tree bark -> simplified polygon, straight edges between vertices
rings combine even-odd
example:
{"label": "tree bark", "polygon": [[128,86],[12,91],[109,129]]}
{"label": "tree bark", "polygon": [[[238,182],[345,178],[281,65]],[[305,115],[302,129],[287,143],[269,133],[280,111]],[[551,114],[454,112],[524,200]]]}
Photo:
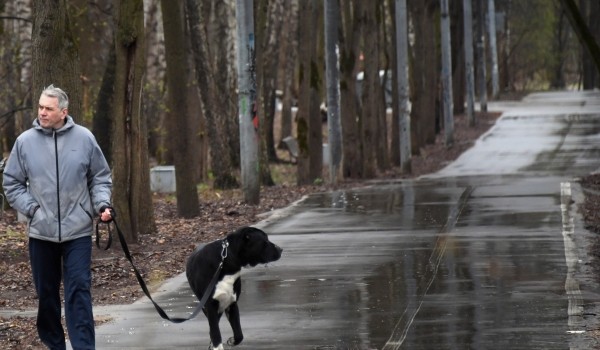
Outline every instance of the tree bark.
{"label": "tree bark", "polygon": [[278,59],[279,55],[278,50],[279,45],[278,40],[278,34],[281,30],[282,23],[283,3],[279,0],[259,0],[258,3],[256,16],[257,20],[256,27],[257,37],[260,43],[260,47],[257,51],[257,55],[256,59],[259,64],[257,65],[258,87],[258,113],[261,117],[260,131],[261,135],[260,156],[260,160],[261,184],[269,186],[274,185],[269,166],[269,161],[277,161],[277,156],[275,151],[274,134],[275,104],[275,95],[277,79],[277,73]]}
{"label": "tree bark", "polygon": [[237,7],[236,18],[238,22],[237,38],[238,42],[238,63],[237,67],[238,75],[238,109],[240,124],[240,143],[242,186],[245,202],[251,204],[258,204],[260,200],[259,155],[258,139],[259,135],[259,117],[256,113],[257,95],[256,77],[255,40],[253,5],[253,0],[236,0]]}
{"label": "tree bark", "polygon": [[172,122],[167,123],[176,172],[176,192],[178,213],[181,217],[190,218],[199,215],[199,202],[194,173],[193,163],[195,159],[192,151],[192,137],[193,129],[190,122],[191,114],[188,108],[186,78],[190,72],[184,40],[185,36],[183,14],[183,3],[161,0],[161,8],[163,16],[163,21],[167,67],[167,85]]}
{"label": "tree bark", "polygon": [[436,114],[439,118],[439,112],[436,107],[439,85],[439,60],[436,48],[435,29],[431,24],[435,21],[435,0],[411,0],[408,7],[412,15],[415,25],[414,52],[412,68],[414,66],[411,88],[411,101],[413,101],[411,112],[411,129],[413,134],[411,147],[413,154],[417,154],[423,146],[435,142],[436,128],[436,122],[439,129],[439,119],[436,121]]}
{"label": "tree bark", "polygon": [[338,37],[340,9],[337,0],[324,0],[325,26],[324,25],[325,41],[327,100],[327,115],[329,155],[329,183],[336,184],[340,167],[342,154],[342,141],[340,115],[339,60],[338,42]]}
{"label": "tree bark", "polygon": [[321,148],[316,149],[314,130],[314,122],[315,116],[321,125],[319,110],[318,97],[318,90],[320,81],[318,69],[316,61],[316,38],[317,12],[314,0],[300,2],[298,15],[300,20],[304,20],[306,27],[299,32],[299,86],[300,86],[297,117],[297,135],[299,152],[297,170],[297,181],[299,185],[312,183],[317,178],[314,168],[317,162],[315,157],[319,155],[319,169],[322,169],[322,154],[316,155],[317,152],[322,152],[322,148],[321,137],[319,132],[319,145]]}
{"label": "tree bark", "polygon": [[72,21],[69,17],[66,0],[32,1],[32,16],[33,20],[32,35],[32,72],[33,102],[33,113],[37,116],[37,99],[42,90],[47,86],[52,84],[63,89],[69,95],[69,114],[79,121],[82,116],[82,86],[80,75],[79,55],[72,27]]}
{"label": "tree bark", "polygon": [[284,76],[282,80],[283,90],[281,116],[281,134],[279,140],[279,148],[285,147],[282,141],[286,136],[293,136],[292,119],[292,107],[296,82],[296,58],[298,50],[298,0],[290,0],[284,10],[286,20],[283,25],[283,31],[281,46],[282,56],[281,63],[284,72]]}
{"label": "tree bark", "polygon": [[377,2],[362,3],[362,12],[364,27],[362,35],[364,50],[364,63],[362,91],[362,102],[361,135],[362,139],[364,163],[364,177],[368,178],[372,178],[376,176],[377,162],[377,150],[376,145],[380,142],[378,139],[378,116],[381,86],[379,82],[378,62],[379,64],[378,44],[377,25],[375,17]]}
{"label": "tree bark", "polygon": [[360,0],[341,1],[342,25],[340,40],[340,108],[342,128],[342,138],[343,156],[342,173],[345,178],[363,178],[362,158],[363,160],[359,133],[359,122],[360,108],[357,97],[356,84],[357,63],[359,55],[358,51],[361,26],[361,22],[357,14],[360,8]]}
{"label": "tree bark", "polygon": [[209,66],[207,40],[200,26],[203,21],[197,0],[187,0],[186,5],[188,16],[188,24],[191,36],[193,54],[195,64],[196,80],[200,90],[200,94],[204,108],[203,114],[207,122],[207,130],[210,146],[211,162],[211,166],[214,176],[213,188],[218,189],[227,189],[239,187],[237,180],[233,175],[233,171],[228,144],[229,136],[228,138],[223,127],[224,123],[218,121],[221,119],[227,119],[228,115],[219,115],[216,111],[224,109],[215,107],[218,105],[216,99],[214,85],[213,73]]}
{"label": "tree bark", "polygon": [[115,5],[115,55],[116,60],[113,105],[113,149],[112,153],[113,165],[113,203],[119,215],[119,223],[128,242],[135,242],[140,233],[152,233],[156,231],[154,220],[152,201],[150,191],[146,119],[141,111],[141,98],[142,80],[145,67],[145,55],[143,13],[143,0],[116,0]]}

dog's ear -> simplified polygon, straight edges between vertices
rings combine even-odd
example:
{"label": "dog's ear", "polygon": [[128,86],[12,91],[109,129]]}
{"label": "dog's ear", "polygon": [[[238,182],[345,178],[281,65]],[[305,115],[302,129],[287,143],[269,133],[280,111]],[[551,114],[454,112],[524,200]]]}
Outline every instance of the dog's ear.
{"label": "dog's ear", "polygon": [[250,226],[246,227],[242,227],[240,230],[240,232],[243,236],[245,241],[247,241],[251,239],[251,235],[255,233],[258,233],[266,235],[263,231],[254,227],[248,227]]}

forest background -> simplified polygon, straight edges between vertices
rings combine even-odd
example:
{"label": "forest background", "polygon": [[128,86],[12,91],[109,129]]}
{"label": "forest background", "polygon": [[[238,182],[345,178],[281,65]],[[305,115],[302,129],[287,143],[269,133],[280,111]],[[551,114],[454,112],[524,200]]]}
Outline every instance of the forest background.
{"label": "forest background", "polygon": [[[201,186],[223,189],[248,187],[243,177],[243,161],[249,157],[249,151],[240,141],[241,114],[239,72],[251,71],[252,115],[260,151],[255,166],[262,187],[277,185],[277,175],[272,169],[282,158],[283,139],[291,135],[299,148],[293,159],[297,185],[373,178],[383,173],[411,173],[401,160],[419,154],[452,124],[453,114],[469,113],[469,74],[475,73],[479,109],[485,113],[487,101],[525,92],[554,89],[591,89],[600,87],[598,43],[600,39],[600,5],[597,1],[551,0],[387,0],[383,1],[287,0],[183,0],[179,1],[155,0],[54,0],[50,1],[0,0],[0,115],[0,151],[7,157],[16,137],[30,126],[36,115],[36,102],[43,87],[52,83],[65,89],[70,95],[70,113],[78,123],[92,129],[113,169],[114,205],[119,215],[119,222],[129,241],[136,241],[140,233],[156,232],[149,172],[153,165],[174,165],[176,169],[176,194],[177,216],[188,218],[199,216]],[[339,117],[342,144],[340,168],[331,174],[323,164],[323,147],[332,131],[329,122],[334,116],[326,104],[330,82],[326,77],[326,23],[333,23],[337,46]],[[409,134],[403,138],[400,99],[398,33],[400,27],[407,28],[407,60],[400,72],[408,72]],[[251,44],[239,39],[241,8],[252,12]],[[250,66],[239,65],[240,47],[250,50]],[[466,64],[467,48],[473,49],[476,58],[470,67]],[[409,155],[401,154],[401,142],[410,142]],[[246,203],[257,204],[261,197],[245,196]],[[473,14],[465,21],[466,5],[470,5]],[[472,31],[470,42],[465,46],[465,33]],[[474,116],[466,126],[473,127],[478,121]],[[446,147],[453,147],[452,140],[446,139]],[[399,26],[397,18],[406,18]]]}

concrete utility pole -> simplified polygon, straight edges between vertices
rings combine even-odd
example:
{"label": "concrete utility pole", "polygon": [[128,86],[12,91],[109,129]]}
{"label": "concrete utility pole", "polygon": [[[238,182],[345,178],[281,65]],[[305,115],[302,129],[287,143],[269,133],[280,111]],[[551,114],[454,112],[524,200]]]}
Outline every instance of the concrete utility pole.
{"label": "concrete utility pole", "polygon": [[238,51],[238,82],[239,96],[238,100],[239,108],[240,146],[242,187],[245,201],[251,204],[258,204],[260,199],[259,164],[258,150],[259,144],[259,122],[256,103],[256,90],[255,41],[253,11],[253,0],[236,0],[236,7]]}
{"label": "concrete utility pole", "polygon": [[485,21],[484,0],[475,0],[478,5],[477,13],[478,17],[477,34],[477,49],[478,71],[478,82],[479,90],[480,108],[481,112],[487,112],[487,90],[486,71],[485,48]]}
{"label": "concrete utility pole", "polygon": [[410,117],[408,72],[408,28],[406,0],[395,0],[396,37],[397,69],[398,78],[397,76],[399,99],[399,104],[400,147],[401,169],[403,173],[407,174],[412,172],[411,159],[411,140]]}
{"label": "concrete utility pole", "polygon": [[492,67],[492,98],[497,98],[499,91],[499,84],[498,61],[497,52],[496,29],[495,4],[494,0],[488,0],[488,32],[490,44],[490,50]]}
{"label": "concrete utility pole", "polygon": [[472,18],[472,0],[463,0],[464,33],[465,70],[466,78],[466,109],[468,124],[470,126],[475,126],[474,107],[475,92],[474,81],[474,65],[473,42],[473,36],[472,27],[473,23]]}
{"label": "concrete utility pole", "polygon": [[449,5],[447,0],[440,0],[441,6],[441,18],[442,66],[442,84],[443,106],[444,125],[445,135],[445,146],[448,147],[453,144],[453,133],[454,129],[453,110],[452,83],[452,75],[450,28]]}
{"label": "concrete utility pole", "polygon": [[340,13],[337,0],[325,0],[324,5],[325,21],[324,25],[325,29],[326,74],[327,98],[327,112],[328,116],[327,123],[328,127],[329,159],[329,175],[331,184],[336,184],[342,156],[342,139],[340,113],[340,95],[339,72],[339,54],[338,31],[338,20]]}

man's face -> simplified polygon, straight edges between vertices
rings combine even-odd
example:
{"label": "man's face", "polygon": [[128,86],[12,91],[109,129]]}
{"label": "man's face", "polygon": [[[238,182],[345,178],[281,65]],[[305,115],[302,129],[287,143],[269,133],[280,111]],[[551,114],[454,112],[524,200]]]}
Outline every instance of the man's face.
{"label": "man's face", "polygon": [[38,119],[40,124],[43,128],[52,129],[58,129],[64,125],[64,120],[68,113],[67,108],[60,109],[58,105],[58,98],[41,95],[39,100],[38,115]]}

